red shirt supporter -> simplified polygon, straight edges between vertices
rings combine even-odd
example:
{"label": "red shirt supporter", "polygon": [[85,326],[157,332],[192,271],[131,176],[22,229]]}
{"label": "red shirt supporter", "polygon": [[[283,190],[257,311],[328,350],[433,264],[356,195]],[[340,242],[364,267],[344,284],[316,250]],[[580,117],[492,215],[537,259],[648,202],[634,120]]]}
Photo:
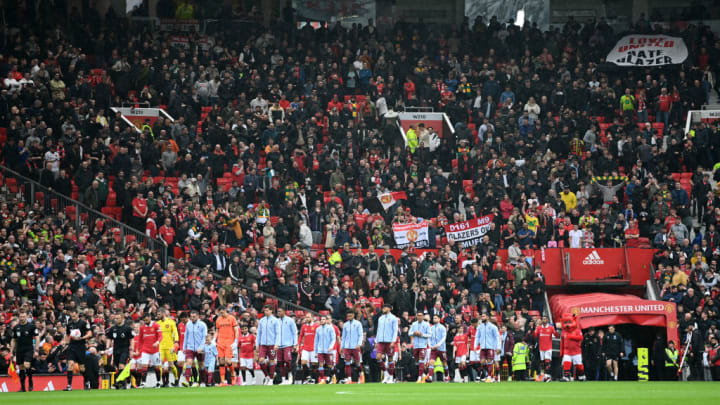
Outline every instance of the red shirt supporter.
{"label": "red shirt supporter", "polygon": [[407,80],[404,84],[403,87],[406,99],[410,99],[412,95],[416,94],[415,93],[416,88],[415,84],[411,80]]}
{"label": "red shirt supporter", "polygon": [[145,218],[148,214],[148,210],[147,201],[142,196],[142,194],[138,194],[137,198],[134,198],[132,202],[133,212],[133,216],[141,218]]}
{"label": "red shirt supporter", "polygon": [[658,106],[658,110],[664,112],[669,112],[672,105],[672,96],[668,94],[662,94],[658,97],[659,101]]}
{"label": "red shirt supporter", "polygon": [[152,238],[156,238],[158,232],[157,225],[155,221],[156,214],[152,212],[151,216],[153,217],[147,219],[146,222],[146,235]]}
{"label": "red shirt supporter", "polygon": [[161,226],[158,232],[160,237],[169,245],[172,245],[174,241],[175,235],[175,231],[173,227],[169,225],[165,225]]}
{"label": "red shirt supporter", "polygon": [[369,301],[375,308],[380,309],[381,309],[384,303],[384,299],[381,297],[370,296]]}
{"label": "red shirt supporter", "polygon": [[140,334],[139,332],[140,340],[139,342],[140,346],[140,352],[143,353],[153,354],[159,352],[159,343],[162,338],[162,333],[160,325],[153,321],[150,325],[144,324],[140,327]]}

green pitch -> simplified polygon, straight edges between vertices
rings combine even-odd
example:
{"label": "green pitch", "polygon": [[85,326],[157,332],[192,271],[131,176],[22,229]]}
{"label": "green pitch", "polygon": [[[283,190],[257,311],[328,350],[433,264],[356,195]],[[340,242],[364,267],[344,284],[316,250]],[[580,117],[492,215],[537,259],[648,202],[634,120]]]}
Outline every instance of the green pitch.
{"label": "green pitch", "polygon": [[390,385],[375,384],[353,385],[310,385],[191,388],[146,389],[113,391],[36,392],[28,393],[10,393],[0,394],[0,400],[3,405],[18,404],[78,405],[83,403],[109,405],[149,404],[157,405],[267,404],[314,404],[333,403],[342,405],[357,404],[434,404],[477,403],[482,400],[497,404],[542,403],[551,404],[562,403],[583,404],[669,404],[720,403],[720,392],[717,384],[690,382],[583,382],[563,383],[507,382],[491,384],[482,383],[458,384],[437,383],[421,385],[410,383]]}

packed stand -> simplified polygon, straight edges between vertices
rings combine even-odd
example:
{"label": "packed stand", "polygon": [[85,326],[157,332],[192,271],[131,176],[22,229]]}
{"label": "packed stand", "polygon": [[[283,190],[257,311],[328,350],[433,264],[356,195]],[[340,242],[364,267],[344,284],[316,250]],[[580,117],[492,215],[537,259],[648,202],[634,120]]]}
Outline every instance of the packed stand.
{"label": "packed stand", "polygon": [[[166,264],[139,244],[121,250],[110,231],[92,222],[79,229],[48,202],[26,206],[7,181],[1,235],[5,249],[0,271],[4,346],[21,312],[29,310],[42,339],[49,344],[34,357],[49,356],[48,370],[64,371],[70,358],[61,349],[70,312],[82,310],[100,354],[106,346],[103,335],[117,312],[137,321],[163,307],[175,314],[193,309],[212,326],[218,308],[229,309],[253,327],[266,302],[263,290],[341,321],[354,313],[368,337],[375,335],[381,308],[388,303],[400,320],[401,340],[408,344],[407,329],[417,311],[438,316],[447,329],[447,341],[466,331],[478,314],[490,314],[519,340],[533,340],[534,318],[543,314],[544,279],[540,268],[525,260],[524,248],[653,246],[661,250],[655,261],[664,299],[680,302],[683,320],[697,323],[708,342],[717,316],[714,300],[717,294],[717,195],[706,173],[720,158],[717,124],[698,123],[687,136],[682,129],[684,113],[708,102],[720,56],[717,38],[705,25],[681,32],[690,48],[689,62],[672,69],[615,70],[601,62],[618,35],[603,20],[581,24],[572,21],[551,32],[480,20],[446,31],[400,23],[388,31],[367,27],[293,30],[287,21],[235,35],[216,34],[212,48],[181,50],[168,46],[167,34],[140,29],[119,18],[106,18],[102,25],[78,24],[47,37],[42,31],[12,30],[1,60],[0,127],[5,128],[2,155],[5,166],[164,241],[182,252],[179,262]],[[417,138],[405,140],[383,117],[390,110],[423,106],[448,113],[456,134],[439,139],[429,128],[418,128]],[[393,255],[392,224],[412,222],[421,217],[431,220],[431,253],[420,255],[407,248],[399,258]],[[493,226],[481,244],[465,250],[443,237],[443,224],[495,213]],[[128,101],[163,106],[176,121],[159,119],[138,133],[108,109]],[[385,212],[375,198],[384,191],[405,191],[407,199]],[[631,31],[651,32],[647,21],[640,21]],[[676,181],[678,171],[691,173],[688,182]],[[496,255],[499,248],[509,249],[507,260]]]}

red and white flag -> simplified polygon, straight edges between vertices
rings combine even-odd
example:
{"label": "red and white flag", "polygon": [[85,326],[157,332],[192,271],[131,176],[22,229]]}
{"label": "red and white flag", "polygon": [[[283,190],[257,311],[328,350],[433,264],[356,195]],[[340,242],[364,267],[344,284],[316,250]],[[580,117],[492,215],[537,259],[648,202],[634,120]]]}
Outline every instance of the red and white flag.
{"label": "red and white flag", "polygon": [[429,225],[427,221],[423,221],[419,223],[397,224],[392,225],[396,247],[399,249],[409,246],[417,248],[424,248],[429,246]]}
{"label": "red and white flag", "polygon": [[390,193],[379,194],[377,197],[383,207],[383,209],[387,211],[390,207],[394,205],[398,200],[407,200],[407,196],[405,192],[388,192]]}

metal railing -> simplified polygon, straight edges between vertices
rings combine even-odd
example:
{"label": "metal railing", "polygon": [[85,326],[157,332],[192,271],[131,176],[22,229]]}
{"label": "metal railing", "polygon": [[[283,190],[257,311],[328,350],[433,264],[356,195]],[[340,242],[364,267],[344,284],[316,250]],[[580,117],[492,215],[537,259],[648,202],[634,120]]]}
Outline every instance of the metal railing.
{"label": "metal railing", "polygon": [[[132,246],[138,246],[158,253],[163,265],[168,263],[168,249],[161,240],[147,236],[144,232],[133,228],[68,196],[47,188],[35,180],[19,173],[0,164],[1,187],[0,193],[9,204],[16,199],[20,199],[26,206],[26,211],[31,210],[36,201],[46,213],[63,213],[74,225],[78,235],[86,225],[91,232],[95,229],[99,220],[103,221],[105,228],[122,249],[126,249]],[[78,190],[79,194],[85,190]]]}
{"label": "metal railing", "polygon": [[646,280],[646,292],[648,299],[655,300],[659,300],[663,298],[660,295],[661,292],[658,284],[655,278],[655,273],[656,271],[653,264],[651,262],[649,268],[650,274],[648,280]]}
{"label": "metal railing", "polygon": [[[259,289],[266,301],[271,299],[277,302],[277,308],[282,308],[286,310],[295,312],[300,311],[307,313],[311,313],[316,316],[319,316],[319,312],[303,306],[294,303],[278,297],[264,290]],[[252,287],[237,281],[231,277],[233,284],[246,289],[250,292],[252,291]],[[211,270],[212,275],[218,280],[223,280],[230,275],[225,274],[221,274]],[[197,269],[199,273],[204,270],[188,261],[181,265],[183,265],[191,269]],[[175,257],[169,257],[169,261],[175,264],[176,267],[181,266]]]}
{"label": "metal railing", "polygon": [[[163,265],[173,262],[178,267],[178,261],[168,254],[170,249],[159,239],[149,237],[144,233],[125,224],[70,197],[45,187],[35,180],[30,178],[0,164],[0,197],[10,204],[14,200],[21,200],[26,206],[26,211],[31,210],[36,201],[46,213],[62,213],[74,224],[76,232],[80,233],[85,225],[91,232],[95,227],[98,220],[102,220],[116,242],[120,245],[122,249],[126,249],[134,243],[153,252],[158,252]],[[271,299],[277,302],[277,306],[289,311],[301,311],[319,315],[318,311],[313,310],[283,299],[261,290],[266,300]],[[234,284],[251,291],[252,287],[232,280]],[[185,266],[203,271],[190,262],[185,262]],[[219,279],[224,279],[225,275],[213,272],[214,276]]]}

